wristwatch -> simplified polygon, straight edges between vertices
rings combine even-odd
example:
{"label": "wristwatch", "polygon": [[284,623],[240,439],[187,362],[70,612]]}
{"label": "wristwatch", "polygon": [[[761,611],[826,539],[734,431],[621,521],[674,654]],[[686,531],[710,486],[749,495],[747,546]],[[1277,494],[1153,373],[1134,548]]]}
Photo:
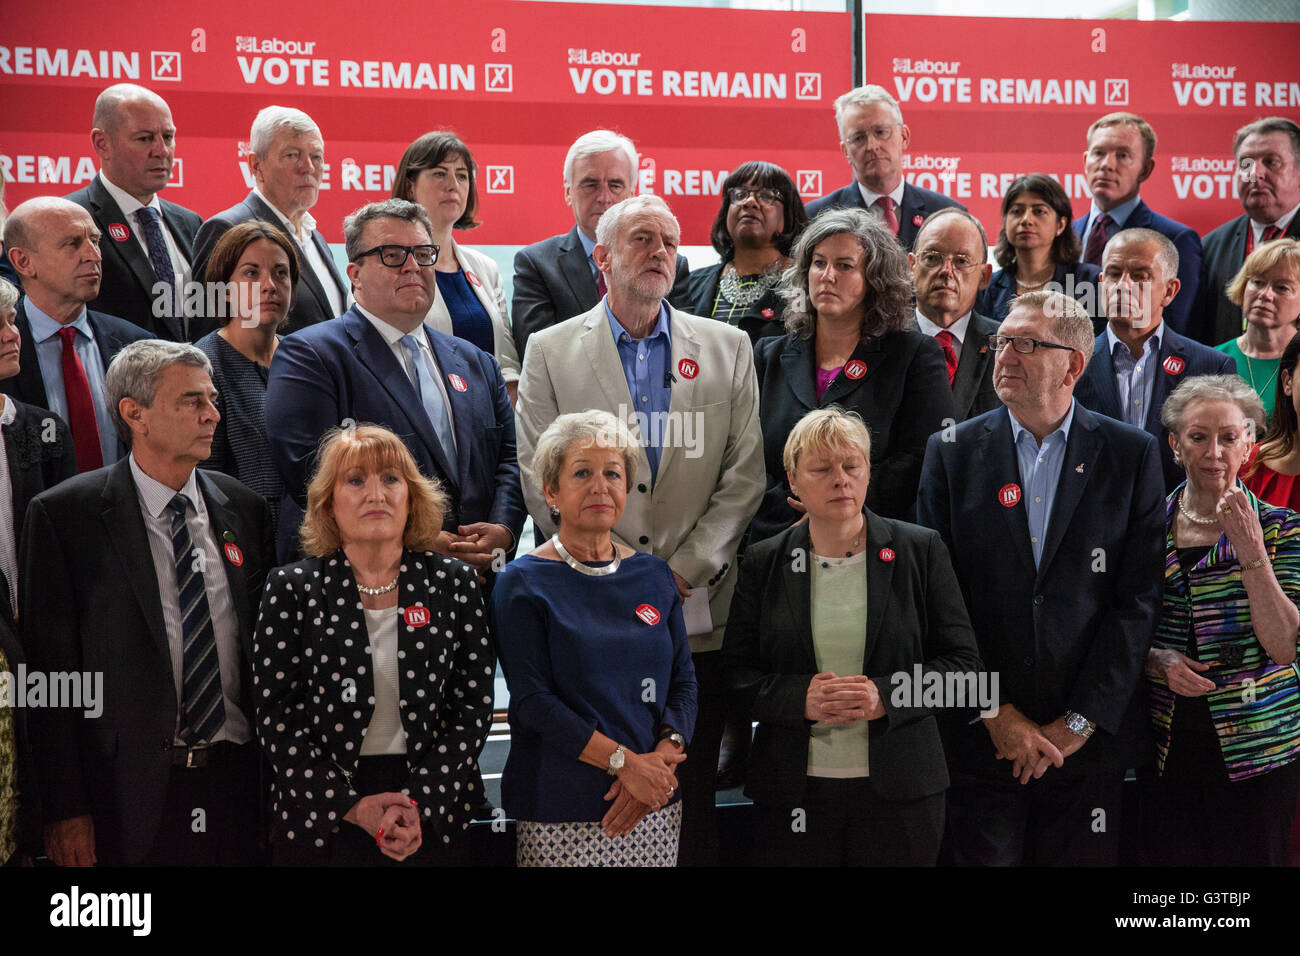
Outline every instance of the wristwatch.
{"label": "wristwatch", "polygon": [[1067,711],[1064,717],[1066,729],[1071,732],[1086,739],[1090,737],[1093,733],[1096,725],[1091,721],[1074,711]]}
{"label": "wristwatch", "polygon": [[619,744],[609,758],[607,772],[611,776],[617,776],[618,771],[622,769],[625,763],[625,749],[624,745]]}
{"label": "wristwatch", "polygon": [[674,732],[664,733],[660,738],[660,741],[668,740],[677,745],[680,749],[685,750],[685,743],[684,738],[680,733]]}

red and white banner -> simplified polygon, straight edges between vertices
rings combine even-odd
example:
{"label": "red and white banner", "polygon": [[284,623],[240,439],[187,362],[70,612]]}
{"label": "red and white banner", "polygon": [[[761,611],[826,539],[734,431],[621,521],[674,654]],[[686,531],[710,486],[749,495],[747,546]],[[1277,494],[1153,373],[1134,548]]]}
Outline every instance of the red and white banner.
{"label": "red and white banner", "polygon": [[328,239],[340,240],[342,217],[366,202],[387,197],[402,151],[429,128],[452,128],[468,143],[479,166],[481,228],[465,236],[473,244],[523,244],[570,228],[573,216],[563,202],[562,165],[568,146],[577,135],[597,127],[614,128],[635,140],[642,157],[642,190],[664,195],[681,220],[686,244],[707,244],[722,178],[740,162],[761,158],[782,164],[815,197],[844,179],[830,104],[851,82],[850,15],[515,2],[409,5],[375,10],[333,0],[236,0],[208,5],[118,3],[110,16],[87,16],[84,4],[10,0],[0,49],[0,165],[5,173],[9,206],[34,195],[67,193],[84,185],[99,166],[88,136],[96,93],[113,82],[137,82],[167,98],[178,131],[175,175],[164,196],[207,216],[240,201],[252,184],[246,164],[249,126],[259,108],[273,103],[301,108],[314,117],[325,138],[327,175],[314,215]]}
{"label": "red and white banner", "polygon": [[1138,113],[1152,125],[1158,136],[1155,171],[1140,191],[1148,206],[1203,233],[1242,212],[1232,182],[1232,139],[1237,128],[1264,115],[1282,115],[1300,121],[1300,73],[1296,65],[1300,23],[1031,20],[884,15],[865,15],[865,82],[883,85],[898,99],[912,134],[905,175],[911,182],[956,197],[984,222],[992,239],[997,233],[1001,195],[1011,180],[1021,173],[1047,172],[1063,184],[1079,217],[1091,204],[1083,169],[1087,127],[1096,118],[1118,109]]}

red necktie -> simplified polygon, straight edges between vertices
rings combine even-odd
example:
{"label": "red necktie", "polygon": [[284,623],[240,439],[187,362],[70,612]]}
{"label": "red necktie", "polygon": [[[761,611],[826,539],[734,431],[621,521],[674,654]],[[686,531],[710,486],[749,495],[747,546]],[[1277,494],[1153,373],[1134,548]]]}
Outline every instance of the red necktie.
{"label": "red necktie", "polygon": [[938,331],[935,337],[944,353],[949,383],[952,387],[957,369],[958,361],[954,346],[955,337],[947,329]]}
{"label": "red necktie", "polygon": [[875,201],[874,205],[880,208],[883,220],[893,234],[897,236],[899,232],[899,223],[894,211],[894,202],[890,196],[881,196]]}
{"label": "red necktie", "polygon": [[[1261,244],[1272,241],[1281,237],[1283,231],[1276,225],[1269,225],[1263,230],[1261,238]],[[1247,223],[1247,232],[1246,255],[1248,257],[1253,251],[1255,247],[1254,238],[1254,229]]]}
{"label": "red necktie", "polygon": [[99,431],[89,383],[82,363],[75,350],[76,328],[69,326],[59,330],[62,346],[61,367],[67,406],[68,422],[72,432],[79,471],[85,472],[101,468],[103,463]]}
{"label": "red necktie", "polygon": [[1089,264],[1100,266],[1102,254],[1107,240],[1107,227],[1114,222],[1106,213],[1101,213],[1094,222],[1092,230],[1089,235],[1083,261]]}
{"label": "red necktie", "polygon": [[596,284],[599,296],[603,298],[607,293],[607,286],[603,272],[597,271]]}

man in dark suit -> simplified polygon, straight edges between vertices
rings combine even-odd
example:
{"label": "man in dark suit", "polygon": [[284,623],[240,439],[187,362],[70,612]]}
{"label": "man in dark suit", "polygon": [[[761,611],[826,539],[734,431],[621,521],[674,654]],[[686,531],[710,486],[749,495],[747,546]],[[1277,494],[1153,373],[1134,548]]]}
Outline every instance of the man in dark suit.
{"label": "man in dark suit", "polygon": [[148,332],[116,317],[88,310],[85,303],[95,300],[100,288],[100,234],[89,212],[71,201],[55,197],[36,197],[18,206],[4,225],[8,257],[22,277],[27,295],[16,306],[16,323],[21,336],[19,374],[0,382],[0,390],[24,403],[51,410],[71,427],[79,470],[88,472],[117,461],[126,451],[117,438],[104,392],[105,372],[115,355],[130,342],[150,337]]}
{"label": "man in dark suit", "polygon": [[336,269],[330,249],[309,211],[316,203],[324,170],[324,144],[318,127],[308,115],[296,109],[270,105],[259,112],[253,123],[250,135],[249,168],[257,184],[244,200],[206,220],[198,232],[195,247],[195,274],[200,278],[217,240],[234,225],[257,218],[279,228],[293,245],[299,259],[299,278],[284,335],[343,314],[348,305],[348,285]]}
{"label": "man in dark suit", "polygon": [[1092,357],[1074,392],[1079,403],[1093,411],[1144,429],[1156,439],[1161,455],[1166,491],[1172,491],[1184,478],[1184,470],[1174,462],[1167,431],[1160,422],[1164,400],[1184,378],[1209,374],[1237,374],[1235,359],[1180,335],[1163,321],[1164,311],[1179,293],[1177,248],[1165,235],[1149,229],[1127,229],[1111,238],[1104,249],[1099,290],[1099,307],[1108,318],[1108,328],[1095,339]]}
{"label": "man in dark suit", "polygon": [[95,699],[33,710],[30,718],[44,810],[46,853],[58,865],[248,865],[256,862],[261,802],[251,689],[252,634],[272,550],[270,509],[263,499],[227,475],[195,469],[208,455],[218,415],[208,359],[190,344],[149,340],[128,345],[113,363],[106,386],[120,436],[132,447],[130,456],[111,467],[77,476],[33,498],[25,520],[20,598],[24,648],[32,670],[82,675],[83,688],[94,677]]}
{"label": "man in dark suit", "polygon": [[434,281],[431,222],[422,207],[403,200],[389,200],[364,206],[344,222],[350,276],[357,303],[335,322],[320,323],[282,340],[270,369],[266,408],[272,455],[286,487],[279,545],[282,559],[291,556],[319,441],[327,430],[350,421],[380,424],[401,435],[424,475],[438,479],[450,499],[439,550],[486,570],[514,547],[526,516],[515,449],[514,418],[501,373],[493,357],[467,343],[422,324],[432,301]]}
{"label": "man in dark suit", "polygon": [[103,238],[103,281],[97,297],[90,304],[92,309],[122,318],[165,340],[195,341],[198,332],[181,313],[186,281],[192,276],[194,240],[202,219],[193,211],[159,198],[157,194],[169,183],[174,159],[176,132],[167,102],[150,90],[131,84],[118,84],[105,89],[96,100],[90,141],[101,160],[100,174],[85,187],[66,197],[89,211]]}
{"label": "man in dark suit", "polygon": [[1190,334],[1205,345],[1214,346],[1241,335],[1244,325],[1241,308],[1228,299],[1224,290],[1256,246],[1280,237],[1300,239],[1300,139],[1300,125],[1290,119],[1276,116],[1253,121],[1237,131],[1234,141],[1234,183],[1245,214],[1219,226],[1204,237],[1201,281],[1194,314],[1195,327]]}
{"label": "man in dark suit", "polygon": [[928,216],[916,237],[916,252],[908,254],[916,295],[915,329],[934,338],[944,353],[957,423],[998,407],[1001,402],[992,386],[993,354],[988,347],[988,336],[997,332],[998,323],[973,311],[978,293],[988,286],[993,268],[987,261],[987,239],[981,223],[962,208],[946,207]]}
{"label": "man in dark suit", "polygon": [[859,87],[840,96],[834,105],[842,152],[854,172],[854,182],[807,204],[808,216],[815,217],[823,208],[856,206],[879,214],[906,250],[911,251],[921,224],[932,213],[943,207],[966,208],[951,197],[907,183],[902,176],[902,154],[910,142],[910,129],[904,122],[898,102],[882,87],[873,84]]}
{"label": "man in dark suit", "polygon": [[1117,861],[1121,794],[1125,769],[1140,763],[1149,717],[1139,683],[1159,608],[1164,566],[1164,491],[1155,439],[1140,430],[1089,411],[1071,397],[1092,348],[1092,321],[1079,303],[1058,293],[1032,292],[1018,298],[1001,326],[993,380],[1005,405],[929,439],[918,500],[919,521],[939,531],[950,549],[985,667],[1000,675],[999,713],[969,724],[965,716],[944,720],[944,744],[951,776],[945,856],[958,865],[1108,865]]}
{"label": "man in dark suit", "polygon": [[1136,228],[1150,229],[1168,237],[1177,249],[1179,292],[1166,311],[1165,320],[1169,327],[1180,333],[1188,332],[1200,275],[1200,240],[1195,231],[1188,226],[1153,212],[1139,197],[1139,187],[1155,169],[1156,134],[1147,122],[1132,112],[1114,112],[1095,120],[1088,130],[1084,164],[1092,201],[1089,213],[1073,221],[1073,229],[1083,242],[1083,262],[1100,267],[1102,251],[1107,241],[1121,230]]}
{"label": "man in dark suit", "polygon": [[[521,362],[529,335],[591,310],[605,294],[604,280],[593,260],[597,223],[606,209],[635,194],[638,164],[635,146],[628,138],[607,130],[594,130],[579,137],[570,147],[564,165],[565,202],[572,208],[576,224],[572,230],[527,246],[516,253],[511,312],[513,333]],[[685,256],[677,255],[674,285],[667,301],[679,310],[688,308],[687,278],[690,270]]]}

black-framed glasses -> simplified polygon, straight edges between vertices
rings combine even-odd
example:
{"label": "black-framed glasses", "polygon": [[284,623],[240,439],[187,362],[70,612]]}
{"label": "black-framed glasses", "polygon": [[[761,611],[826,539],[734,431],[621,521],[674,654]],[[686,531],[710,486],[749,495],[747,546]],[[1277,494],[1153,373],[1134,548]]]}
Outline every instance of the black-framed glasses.
{"label": "black-framed glasses", "polygon": [[419,267],[431,267],[436,263],[440,249],[436,244],[425,244],[413,246],[407,246],[392,244],[384,244],[360,253],[353,258],[354,262],[373,254],[378,254],[382,263],[391,268],[401,268],[409,256],[413,258]]}
{"label": "black-framed glasses", "polygon": [[988,336],[988,346],[997,353],[1009,345],[1017,352],[1023,354],[1031,354],[1038,348],[1047,348],[1074,351],[1072,347],[1056,343],[1040,340],[1025,336],[1008,336],[995,333]]}
{"label": "black-framed glasses", "polygon": [[770,188],[754,188],[742,186],[729,188],[728,195],[732,204],[740,204],[744,202],[752,195],[762,206],[773,206],[782,201],[782,196],[777,190]]}

